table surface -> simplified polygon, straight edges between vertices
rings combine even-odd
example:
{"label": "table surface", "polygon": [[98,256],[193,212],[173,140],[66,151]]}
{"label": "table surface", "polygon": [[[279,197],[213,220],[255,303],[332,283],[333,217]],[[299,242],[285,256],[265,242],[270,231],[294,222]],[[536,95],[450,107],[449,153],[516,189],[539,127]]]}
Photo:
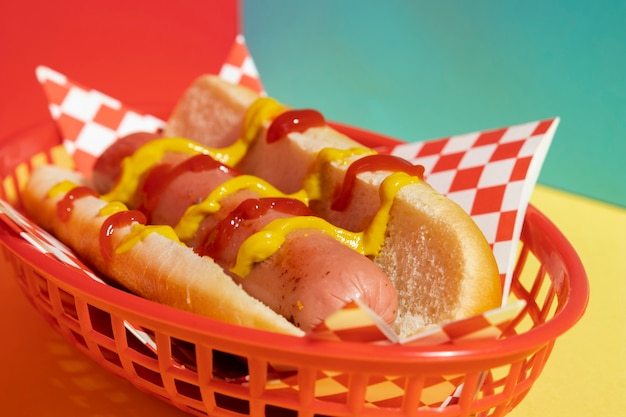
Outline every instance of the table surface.
{"label": "table surface", "polygon": [[[586,268],[591,283],[591,300],[586,314],[578,324],[559,339],[543,373],[526,398],[509,416],[548,416],[597,415],[610,416],[619,415],[626,405],[622,390],[626,383],[626,328],[622,325],[626,318],[624,303],[626,296],[626,262],[623,257],[626,252],[626,210],[539,185],[530,200],[555,223],[576,248]],[[0,278],[0,331],[5,336],[0,346],[1,375],[0,382],[0,406],[4,415],[21,416],[55,416],[80,415],[85,417],[153,415],[168,417],[188,415],[134,388],[130,383],[111,374],[77,351],[46,324],[25,299],[14,279]]]}

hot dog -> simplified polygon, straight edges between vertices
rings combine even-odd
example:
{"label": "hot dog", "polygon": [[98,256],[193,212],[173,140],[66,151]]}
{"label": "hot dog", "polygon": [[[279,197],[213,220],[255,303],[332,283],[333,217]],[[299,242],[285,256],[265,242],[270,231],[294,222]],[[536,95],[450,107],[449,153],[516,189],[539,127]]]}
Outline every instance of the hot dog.
{"label": "hot dog", "polygon": [[[275,220],[298,217],[298,221],[309,218],[314,215],[302,200],[304,196],[301,192],[299,199],[287,196],[255,177],[244,176],[203,153],[192,155],[182,152],[164,151],[159,159],[146,170],[141,184],[137,183],[131,195],[116,195],[124,185],[121,181],[117,189],[99,189],[100,192],[143,212],[150,224],[167,225],[175,229],[179,238],[200,255],[209,256],[222,266],[227,273],[251,295],[258,299],[305,331],[309,330],[344,304],[357,297],[390,324],[395,320],[397,308],[397,295],[391,282],[372,261],[317,229],[305,227],[286,234],[284,243],[267,259],[254,265],[242,260],[244,251],[240,249],[246,240]],[[117,142],[107,150],[96,164],[94,171],[102,179],[106,179],[114,158],[128,155],[144,149],[145,139],[154,138],[150,135],[133,135]],[[162,149],[175,148],[180,141],[169,139],[156,140]],[[206,199],[204,205],[216,208],[204,211],[199,203]],[[200,216],[196,221],[197,215],[189,207],[195,207]]]}
{"label": "hot dog", "polygon": [[[498,305],[501,298],[501,286],[497,265],[490,247],[476,224],[457,204],[436,192],[421,177],[419,169],[396,157],[379,155],[330,127],[319,112],[310,109],[294,110],[271,99],[241,93],[244,88],[230,84],[210,75],[198,78],[185,93],[171,115],[165,133],[171,136],[183,136],[209,147],[245,147],[245,152],[240,151],[228,160],[243,172],[261,177],[285,192],[292,193],[304,188],[310,196],[310,207],[318,214],[338,226],[352,231],[385,230],[384,242],[377,252],[368,254],[390,278],[398,291],[400,303],[395,329],[405,337],[424,325],[466,317]],[[232,129],[242,128],[242,134],[235,140],[223,133],[229,129],[199,129],[198,120],[204,125],[211,123],[213,112],[240,112]],[[200,98],[211,100],[211,108],[204,108]],[[387,209],[388,216],[380,215]],[[248,108],[241,112],[247,102]]]}
{"label": "hot dog", "polygon": [[[489,246],[473,221],[457,205],[434,191],[423,179],[420,169],[394,157],[378,155],[329,127],[317,111],[293,111],[269,99],[261,98],[249,91],[209,76],[200,78],[183,97],[172,114],[164,134],[138,135],[116,143],[97,161],[93,179],[97,193],[72,200],[70,215],[63,222],[53,215],[72,190],[50,195],[66,177],[83,184],[86,180],[50,167],[34,173],[26,189],[24,205],[33,218],[55,233],[104,273],[115,278],[130,290],[153,300],[235,323],[292,334],[302,334],[339,304],[312,318],[294,316],[293,311],[308,310],[317,297],[301,302],[306,294],[324,294],[323,287],[344,286],[341,304],[353,297],[368,298],[369,285],[373,289],[369,306],[405,337],[426,325],[464,317],[497,306],[501,297],[498,271]],[[268,222],[261,221],[236,237],[224,229],[251,210],[266,210],[268,200],[248,190],[238,190],[219,201],[220,211],[210,214],[200,210],[200,220],[192,234],[185,233],[181,221],[190,207],[195,206],[217,186],[210,178],[229,179],[229,170],[264,179],[284,194],[303,195],[316,216],[307,211],[307,217],[317,219],[313,224],[287,228],[283,245],[247,263],[260,279],[246,279],[247,273],[227,273],[229,266],[237,262],[239,245],[249,247],[249,238],[268,232]],[[306,269],[297,256],[281,258],[281,253],[296,254],[321,264],[334,255],[325,272],[339,272],[329,285],[313,272],[298,291],[285,291],[278,297],[289,297],[290,313],[273,304],[277,294],[264,278]],[[130,215],[107,236],[105,247],[125,247],[124,251],[109,249],[108,261],[103,261],[102,238],[99,243],[92,238],[111,225],[101,210],[114,204],[113,200],[121,200],[147,218],[129,221]],[[225,164],[214,177],[201,170],[167,181],[172,187],[163,187],[159,181],[195,158],[200,159],[206,154]],[[356,291],[345,271],[361,269],[368,257],[374,260],[363,269],[366,285]],[[150,227],[136,225],[144,222],[167,225],[164,233],[144,233],[129,246],[128,237]],[[115,193],[129,170],[137,183],[121,198]],[[326,241],[329,234],[334,236],[324,250],[312,249],[310,235]],[[152,152],[168,140],[188,150]],[[190,195],[181,184],[212,184]],[[354,264],[344,265],[353,249],[362,253]],[[319,219],[323,217],[331,232],[320,233]],[[169,256],[153,258],[158,246]],[[179,257],[188,261],[181,275]],[[214,243],[232,239],[232,247]],[[146,169],[133,169],[151,159]]]}

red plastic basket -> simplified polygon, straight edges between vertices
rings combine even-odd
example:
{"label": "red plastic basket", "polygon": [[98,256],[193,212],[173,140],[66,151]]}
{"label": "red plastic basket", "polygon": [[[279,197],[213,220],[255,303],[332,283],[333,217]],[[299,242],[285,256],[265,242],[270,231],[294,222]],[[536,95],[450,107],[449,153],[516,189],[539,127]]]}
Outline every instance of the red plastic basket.
{"label": "red plastic basket", "polygon": [[[522,400],[541,373],[556,339],[580,319],[587,305],[589,290],[586,274],[574,249],[551,222],[531,205],[526,214],[512,286],[512,297],[526,300],[527,305],[522,314],[505,333],[503,340],[470,344],[419,347],[385,346],[343,342],[311,342],[304,339],[238,327],[169,308],[87,279],[81,273],[41,253],[0,222],[0,243],[7,265],[8,275],[17,279],[26,296],[51,325],[71,343],[106,369],[128,380],[138,388],[193,414],[216,416],[407,416],[504,416]],[[50,149],[61,142],[51,122],[34,128],[0,142],[0,177],[4,178],[4,189],[16,189],[16,194],[2,196],[19,204],[19,189],[37,153],[36,163],[51,159]],[[427,385],[436,379],[464,387],[457,399],[444,408],[429,406]],[[294,379],[298,390],[276,390],[269,387],[268,363],[296,368]],[[393,383],[401,396],[400,403],[388,407],[370,402],[373,383]],[[346,391],[330,399],[316,398],[316,388],[321,374],[335,379]],[[391,139],[350,127],[335,125],[341,130],[369,145],[385,146],[394,143]],[[228,382],[218,372],[226,361],[231,361],[249,376],[245,384]],[[127,322],[153,335],[157,350],[149,350],[127,331]]]}

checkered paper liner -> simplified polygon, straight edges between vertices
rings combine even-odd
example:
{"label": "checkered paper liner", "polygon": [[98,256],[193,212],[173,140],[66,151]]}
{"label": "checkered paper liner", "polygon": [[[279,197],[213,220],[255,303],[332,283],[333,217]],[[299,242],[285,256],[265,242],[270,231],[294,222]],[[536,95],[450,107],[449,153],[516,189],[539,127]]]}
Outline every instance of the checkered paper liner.
{"label": "checkered paper liner", "polygon": [[[558,122],[558,118],[417,143],[399,144],[389,149],[390,153],[424,166],[426,180],[436,189],[462,206],[478,224],[493,248],[505,286],[503,307],[469,319],[428,328],[408,340],[401,340],[377,317],[357,300],[335,313],[307,336],[311,338],[383,343],[426,344],[459,343],[480,338],[498,339],[505,328],[525,306],[519,300],[507,306],[507,296],[525,209]],[[36,74],[48,98],[50,111],[60,130],[65,148],[76,162],[76,169],[89,176],[97,156],[117,138],[138,131],[157,131],[166,124],[163,120],[127,106],[116,99],[82,85],[47,67],[39,66]],[[261,94],[266,95],[242,35],[238,37],[219,75],[226,80],[248,86]],[[433,396],[425,405],[441,406],[450,403],[462,387],[454,375],[444,380],[427,381],[426,388]],[[373,381],[368,391],[372,406],[385,406],[398,401],[398,387],[402,387],[402,380],[390,377],[384,381]],[[342,376],[323,371],[319,376],[319,397],[339,399],[348,394],[339,387]],[[271,370],[275,378],[268,378],[268,389],[295,391],[293,370],[276,367],[281,371]],[[43,248],[49,253],[64,245],[52,238]],[[149,336],[137,329],[138,337],[152,349],[157,347]],[[246,375],[226,379],[245,384]],[[72,266],[82,268],[76,257],[71,254]],[[41,233],[37,226],[30,224],[26,227]],[[215,373],[232,374],[229,368]],[[30,233],[24,233],[24,237],[33,243]],[[65,255],[72,253],[65,248],[61,252]]]}
{"label": "checkered paper liner", "polygon": [[515,300],[502,307],[496,308],[467,318],[436,325],[430,325],[423,328],[417,333],[407,338],[401,338],[378,316],[359,300],[352,301],[317,325],[308,336],[314,339],[340,341],[356,341],[380,344],[397,343],[407,346],[428,345],[456,344],[485,339],[498,339],[527,305],[524,300]]}
{"label": "checkered paper liner", "polygon": [[225,62],[222,66],[219,73],[219,77],[229,82],[247,87],[265,97],[266,93],[260,79],[258,71],[245,42],[244,35],[238,34]]}
{"label": "checkered paper liner", "polygon": [[526,208],[559,121],[558,117],[540,121],[415,143],[397,145],[389,150],[391,154],[402,157],[415,164],[423,164],[425,180],[435,189],[460,205],[478,225],[492,247],[504,284],[503,306],[506,302],[509,293],[516,253]]}
{"label": "checkered paper liner", "polygon": [[[49,110],[60,129],[64,146],[74,158],[77,170],[86,175],[91,175],[93,165],[97,157],[112,143],[120,137],[136,132],[153,132],[165,127],[165,122],[156,117],[125,105],[114,98],[69,79],[65,75],[44,66],[39,66],[36,70],[36,75],[46,94],[49,104]],[[243,36],[239,35],[220,71],[220,76],[228,81],[246,86],[261,94],[265,94],[255,65],[248,51]]]}
{"label": "checkered paper liner", "polygon": [[50,113],[57,123],[62,136],[63,145],[75,161],[77,170],[86,175],[90,176],[96,159],[107,147],[120,137],[139,131],[157,131],[165,126],[165,122],[155,117],[126,106],[118,100],[70,80],[64,75],[44,66],[38,66],[36,70],[36,75],[44,90],[48,99]]}

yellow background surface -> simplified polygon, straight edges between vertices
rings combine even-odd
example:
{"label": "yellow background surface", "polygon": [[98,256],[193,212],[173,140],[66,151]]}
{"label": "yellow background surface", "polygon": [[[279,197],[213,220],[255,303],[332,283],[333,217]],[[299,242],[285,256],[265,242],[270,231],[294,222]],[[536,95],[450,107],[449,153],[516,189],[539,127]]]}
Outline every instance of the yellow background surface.
{"label": "yellow background surface", "polygon": [[[582,320],[558,340],[544,371],[522,403],[508,415],[513,417],[530,416],[548,417],[595,416],[620,416],[626,407],[623,391],[626,381],[626,237],[626,210],[541,186],[534,191],[532,202],[556,224],[577,250],[586,268],[591,287],[590,305]],[[0,371],[0,409],[3,415],[18,416],[46,416],[121,417],[141,415],[171,417],[188,415],[135,388],[124,380],[112,375],[78,352],[49,327],[28,303],[14,280],[3,276],[0,280],[0,332],[3,336],[0,349],[3,367]]]}

